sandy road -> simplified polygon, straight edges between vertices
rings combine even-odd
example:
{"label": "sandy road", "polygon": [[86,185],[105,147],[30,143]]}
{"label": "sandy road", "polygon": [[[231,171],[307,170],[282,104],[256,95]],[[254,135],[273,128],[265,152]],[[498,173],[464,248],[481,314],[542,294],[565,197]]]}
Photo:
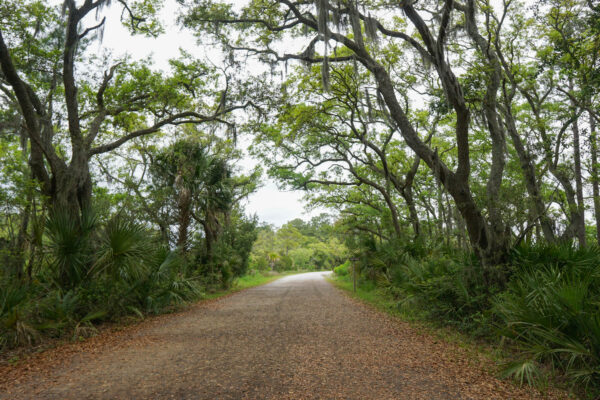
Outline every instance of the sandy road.
{"label": "sandy road", "polygon": [[325,399],[493,399],[539,398],[533,392],[497,380],[471,363],[460,349],[435,340],[350,299],[326,281],[321,272],[284,277],[270,284],[244,291],[217,301],[193,307],[186,312],[160,317],[98,351],[80,351],[44,370],[27,373],[0,393],[1,399]]}

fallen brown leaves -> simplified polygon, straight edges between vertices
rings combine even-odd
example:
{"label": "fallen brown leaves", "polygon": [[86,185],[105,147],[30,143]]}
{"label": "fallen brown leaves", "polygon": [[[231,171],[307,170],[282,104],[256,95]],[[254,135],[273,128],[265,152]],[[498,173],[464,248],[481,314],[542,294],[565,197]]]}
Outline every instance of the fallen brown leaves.
{"label": "fallen brown leaves", "polygon": [[151,318],[137,325],[118,330],[108,330],[82,343],[70,343],[29,357],[15,366],[0,366],[0,399],[3,393],[10,399],[112,399],[116,398],[189,399],[540,399],[559,399],[567,396],[559,391],[542,394],[529,388],[519,388],[509,382],[499,380],[490,373],[494,366],[484,357],[475,357],[465,348],[443,341],[345,296],[316,274],[306,274],[299,277],[288,277],[267,285],[206,303],[202,303],[182,312]]}

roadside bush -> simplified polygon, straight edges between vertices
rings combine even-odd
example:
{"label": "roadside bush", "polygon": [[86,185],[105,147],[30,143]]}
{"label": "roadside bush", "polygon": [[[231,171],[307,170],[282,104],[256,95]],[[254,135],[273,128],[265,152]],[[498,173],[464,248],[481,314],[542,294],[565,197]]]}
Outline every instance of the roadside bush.
{"label": "roadside bush", "polygon": [[441,253],[436,253],[432,256],[425,259],[416,259],[405,253],[398,262],[387,270],[386,277],[387,285],[390,291],[398,300],[398,307],[408,313],[417,313],[430,320],[447,325],[451,325],[477,336],[490,334],[491,330],[489,325],[490,291],[495,289],[485,286],[479,265],[471,265],[459,262]]}
{"label": "roadside bush", "polygon": [[[490,274],[479,265],[472,254],[463,254],[439,247],[427,250],[417,246],[404,246],[390,242],[382,244],[364,246],[357,253],[363,255],[360,273],[364,278],[386,289],[404,313],[432,321],[441,325],[449,325],[475,336],[497,342],[499,338],[511,345],[516,361],[506,364],[505,376],[514,376],[518,381],[533,384],[548,368],[564,376],[571,384],[595,395],[600,394],[600,248],[594,246],[578,249],[571,245],[521,246],[513,251],[507,264],[493,272],[504,280],[495,280],[496,284],[488,284]],[[346,270],[341,266],[335,269],[337,275],[344,276]]]}
{"label": "roadside bush", "polygon": [[81,217],[74,216],[66,210],[62,211],[58,210],[51,213],[46,222],[46,231],[49,242],[48,249],[51,256],[51,269],[55,271],[57,283],[63,288],[72,288],[82,283],[89,275],[89,270],[93,262],[94,244],[93,237],[97,227],[97,220],[95,214],[91,211],[83,212]]}
{"label": "roadside bush", "polygon": [[334,268],[334,273],[339,276],[345,276],[349,274],[350,262],[351,261],[347,261],[342,264]]}
{"label": "roadside bush", "polygon": [[13,287],[5,283],[0,286],[0,349],[35,343],[39,338],[39,332],[31,324],[29,316],[30,312],[29,292],[30,288],[26,286]]}
{"label": "roadside bush", "polygon": [[600,387],[600,249],[594,247],[578,250],[569,245],[557,246],[524,247],[515,252],[513,262],[516,266],[516,271],[506,291],[494,301],[494,311],[502,321],[500,334],[516,343],[520,359],[508,365],[506,375],[515,375],[519,380],[534,381],[539,373],[537,369],[540,362],[551,365],[555,369],[564,373],[572,383],[597,392]]}
{"label": "roadside bush", "polygon": [[140,318],[147,314],[156,314],[173,305],[198,298],[202,292],[200,282],[179,254],[160,244],[154,234],[137,222],[118,216],[100,225],[91,214],[73,222],[62,214],[56,214],[49,218],[47,226],[49,242],[47,249],[48,274],[39,274],[34,284],[19,286],[6,282],[0,285],[0,350],[37,342],[42,334],[48,337],[86,337],[95,333],[94,321],[115,320],[126,315],[137,314]]}

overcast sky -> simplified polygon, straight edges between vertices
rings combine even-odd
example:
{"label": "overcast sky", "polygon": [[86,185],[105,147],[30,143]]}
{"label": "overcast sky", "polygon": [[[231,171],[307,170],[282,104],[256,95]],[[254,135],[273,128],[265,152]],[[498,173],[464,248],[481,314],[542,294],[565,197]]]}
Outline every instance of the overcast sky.
{"label": "overcast sky", "polygon": [[[120,24],[119,19],[121,8],[116,1],[109,11],[102,43],[97,45],[98,54],[102,54],[105,48],[113,49],[114,56],[127,53],[136,59],[146,58],[151,54],[155,62],[155,67],[166,70],[168,66],[167,60],[178,57],[180,47],[197,57],[217,57],[218,51],[211,55],[210,50],[197,45],[196,40],[188,31],[182,30],[174,23],[178,13],[178,6],[174,0],[167,0],[160,13],[166,32],[157,38],[147,38],[139,36],[131,36],[127,30]],[[246,206],[246,211],[251,214],[257,213],[260,220],[278,226],[294,218],[301,218],[306,219],[324,210],[318,210],[305,214],[302,199],[302,192],[296,191],[279,191],[274,181],[266,180],[264,186],[248,198]],[[248,157],[243,164],[249,168],[257,162]],[[87,21],[91,25],[95,21]]]}

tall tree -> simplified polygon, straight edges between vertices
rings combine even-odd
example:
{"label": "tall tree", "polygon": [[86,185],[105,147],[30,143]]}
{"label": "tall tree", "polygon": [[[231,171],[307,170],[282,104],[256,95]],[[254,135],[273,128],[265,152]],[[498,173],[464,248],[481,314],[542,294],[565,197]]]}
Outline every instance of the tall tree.
{"label": "tall tree", "polygon": [[[88,70],[95,68],[84,52],[93,35],[100,36],[106,22],[106,16],[90,26],[85,26],[91,15],[101,16],[104,8],[110,5],[110,0],[85,0],[78,5],[75,0],[66,0],[63,5],[63,13],[56,7],[46,5],[42,2],[32,0],[25,2],[4,1],[1,9],[3,25],[0,31],[0,87],[19,108],[23,119],[31,149],[29,162],[35,178],[39,181],[43,192],[54,208],[68,209],[74,212],[90,207],[92,191],[92,180],[89,163],[93,156],[111,151],[135,138],[154,133],[169,125],[220,121],[222,116],[241,106],[228,106],[214,94],[215,104],[211,102],[210,92],[205,89],[216,80],[209,69],[197,61],[172,63],[174,74],[167,77],[141,64],[129,62],[125,59],[117,61],[97,79],[89,79],[86,74],[76,74],[85,62]],[[126,26],[134,33],[157,35],[161,28],[153,17],[160,1],[147,0],[139,2],[120,1]],[[42,74],[32,72],[21,55],[32,52],[38,56],[35,61],[45,66]],[[67,141],[62,142],[63,132],[67,135]],[[64,109],[66,125],[61,121]]]}
{"label": "tall tree", "polygon": [[[310,4],[293,3],[283,0],[267,4],[254,2],[237,14],[232,8],[218,3],[197,2],[185,20],[189,26],[208,30],[216,25],[237,25],[244,28],[252,27],[254,35],[249,35],[243,46],[226,43],[230,48],[252,51],[276,61],[296,59],[309,64],[323,64],[324,81],[327,83],[330,65],[354,61],[360,63],[370,74],[385,105],[386,111],[406,143],[429,168],[453,198],[466,224],[472,246],[485,264],[494,264],[503,260],[508,248],[506,225],[492,203],[503,178],[505,138],[498,122],[497,108],[493,100],[499,88],[497,59],[478,30],[477,12],[480,5],[473,0],[462,4],[449,0],[439,8],[434,4],[426,4],[420,13],[412,2],[403,2],[397,6],[397,11],[405,14],[419,38],[411,37],[411,30],[394,20],[378,14],[385,6],[370,5],[359,10],[353,2],[331,3],[326,1],[318,2],[316,9]],[[398,48],[406,44],[415,51],[413,61],[433,65],[437,82],[443,90],[443,97],[453,114],[457,164],[454,170],[442,161],[433,147],[425,142],[417,127],[411,120],[398,95],[399,87],[394,72],[398,62],[396,57],[388,57],[387,48],[394,45]],[[484,215],[470,185],[472,144],[470,138],[473,122],[461,81],[455,73],[452,63],[451,33],[462,28],[472,40],[472,54],[483,56],[492,68],[489,73],[485,98],[489,109],[487,113],[487,131],[493,146],[492,163],[488,181],[488,215]],[[280,36],[281,31],[297,30],[296,26],[302,26],[310,32],[307,36],[309,41],[303,52],[279,54],[270,47]],[[428,13],[440,16],[428,22],[422,17]],[[386,47],[377,46],[377,36],[385,38]],[[324,53],[320,56],[315,53],[316,44],[322,45]],[[384,10],[391,16],[395,13],[387,3]],[[336,43],[329,55],[330,42]]]}

